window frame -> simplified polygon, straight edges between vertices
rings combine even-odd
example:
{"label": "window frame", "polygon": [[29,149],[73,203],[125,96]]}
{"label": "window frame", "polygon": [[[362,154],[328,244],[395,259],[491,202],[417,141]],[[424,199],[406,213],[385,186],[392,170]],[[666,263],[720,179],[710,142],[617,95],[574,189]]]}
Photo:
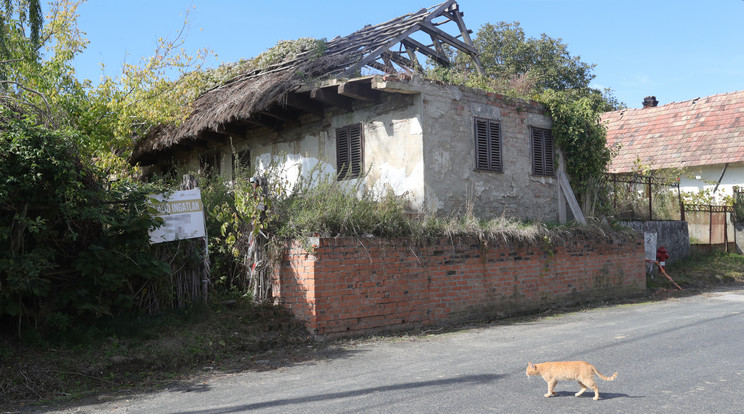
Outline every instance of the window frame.
{"label": "window frame", "polygon": [[220,150],[217,149],[204,152],[199,156],[199,168],[205,176],[221,175],[222,159],[222,154]]}
{"label": "window frame", "polygon": [[364,164],[364,137],[362,123],[343,126],[336,129],[336,156],[337,180],[346,180],[361,177]]}
{"label": "window frame", "polygon": [[239,169],[245,169],[250,170],[252,164],[251,153],[250,148],[249,149],[236,151],[232,153],[232,166],[233,176],[235,176]]}
{"label": "window frame", "polygon": [[503,156],[501,122],[497,120],[473,117],[474,138],[475,170],[479,171],[496,172],[503,173]]}
{"label": "window frame", "polygon": [[555,164],[555,153],[554,140],[551,129],[532,126],[530,134],[531,140],[532,174],[537,176],[556,177]]}

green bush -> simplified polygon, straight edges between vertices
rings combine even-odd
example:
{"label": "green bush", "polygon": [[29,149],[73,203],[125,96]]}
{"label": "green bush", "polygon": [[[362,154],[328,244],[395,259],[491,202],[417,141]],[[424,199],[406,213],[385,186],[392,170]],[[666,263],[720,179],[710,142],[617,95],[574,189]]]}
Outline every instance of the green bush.
{"label": "green bush", "polygon": [[0,113],[0,236],[0,321],[4,327],[12,320],[19,331],[24,325],[44,330],[48,323],[101,317],[134,308],[138,286],[148,279],[163,277],[169,273],[168,267],[154,258],[149,247],[148,228],[158,223],[148,214],[147,196],[153,189],[129,180],[109,181],[103,172],[82,162],[74,143],[80,138],[69,132],[48,129],[21,115],[6,110]]}

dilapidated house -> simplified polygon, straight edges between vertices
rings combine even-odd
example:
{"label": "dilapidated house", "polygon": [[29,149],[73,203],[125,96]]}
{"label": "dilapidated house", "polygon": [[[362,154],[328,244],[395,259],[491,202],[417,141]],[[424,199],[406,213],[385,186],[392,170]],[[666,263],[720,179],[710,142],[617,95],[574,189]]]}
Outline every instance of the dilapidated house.
{"label": "dilapidated house", "polygon": [[156,170],[176,163],[212,169],[229,178],[237,162],[248,163],[259,172],[270,164],[280,164],[289,179],[318,167],[345,180],[364,180],[364,186],[379,193],[390,192],[406,199],[412,211],[446,214],[465,210],[468,205],[480,217],[501,216],[562,222],[566,215],[559,183],[558,149],[553,146],[550,119],[539,104],[505,97],[479,90],[424,79],[422,64],[450,65],[445,48],[455,48],[469,55],[476,71],[483,72],[457,2],[450,1],[327,41],[321,53],[309,51],[264,69],[248,71],[198,97],[192,112],[181,126],[159,127],[137,143],[130,161]]}

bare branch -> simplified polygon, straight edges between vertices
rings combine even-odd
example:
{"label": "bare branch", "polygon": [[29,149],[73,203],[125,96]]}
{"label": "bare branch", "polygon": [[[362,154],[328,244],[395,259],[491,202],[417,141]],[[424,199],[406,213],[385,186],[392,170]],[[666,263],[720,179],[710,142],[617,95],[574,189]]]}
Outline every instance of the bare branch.
{"label": "bare branch", "polygon": [[47,108],[47,112],[52,112],[48,101],[44,94],[33,89],[27,87],[21,83],[14,81],[4,80],[0,80],[0,85],[5,84],[12,84],[28,92],[30,92],[35,94],[42,98]]}

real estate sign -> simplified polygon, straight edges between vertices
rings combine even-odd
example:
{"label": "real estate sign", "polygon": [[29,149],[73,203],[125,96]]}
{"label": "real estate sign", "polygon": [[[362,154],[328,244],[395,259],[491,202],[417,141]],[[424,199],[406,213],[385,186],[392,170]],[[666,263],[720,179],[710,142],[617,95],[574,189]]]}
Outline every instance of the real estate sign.
{"label": "real estate sign", "polygon": [[163,219],[164,225],[149,231],[151,244],[184,239],[206,237],[205,220],[200,191],[198,188],[193,190],[178,191],[171,194],[167,197],[163,195],[150,195],[152,206],[158,211],[157,216]]}

